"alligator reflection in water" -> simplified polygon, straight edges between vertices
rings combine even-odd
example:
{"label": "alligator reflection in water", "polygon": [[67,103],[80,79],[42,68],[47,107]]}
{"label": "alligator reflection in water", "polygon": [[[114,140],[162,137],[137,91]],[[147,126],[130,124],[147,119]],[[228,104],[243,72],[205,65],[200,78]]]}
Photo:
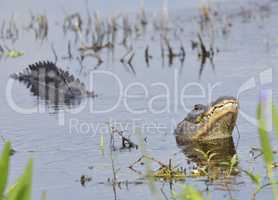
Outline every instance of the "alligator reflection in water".
{"label": "alligator reflection in water", "polygon": [[[220,176],[224,176],[231,175],[235,174],[235,170],[230,171],[231,169],[230,163],[236,153],[234,143],[232,137],[224,139],[219,139],[205,142],[201,141],[183,141],[176,137],[176,141],[178,145],[182,150],[186,157],[197,165],[198,169],[204,169],[205,174],[212,178],[216,178]],[[208,159],[209,155],[213,155],[209,161]],[[207,154],[207,158],[205,154]]]}
{"label": "alligator reflection in water", "polygon": [[71,105],[76,105],[80,104],[83,97],[96,97],[95,92],[86,90],[84,83],[77,79],[67,71],[58,68],[54,63],[48,62],[41,62],[31,65],[22,72],[18,74],[13,74],[11,77],[19,81],[24,83],[30,90],[33,95],[41,98],[48,101],[47,103],[58,105],[62,104]]}

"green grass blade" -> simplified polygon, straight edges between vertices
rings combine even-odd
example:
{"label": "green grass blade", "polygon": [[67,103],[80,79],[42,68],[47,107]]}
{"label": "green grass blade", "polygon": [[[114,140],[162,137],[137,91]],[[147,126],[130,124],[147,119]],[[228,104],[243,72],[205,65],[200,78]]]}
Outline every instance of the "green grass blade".
{"label": "green grass blade", "polygon": [[2,200],[4,197],[4,193],[7,183],[8,178],[9,164],[10,152],[10,148],[11,146],[9,142],[8,142],[6,143],[5,143],[2,154],[0,160],[0,200]]}
{"label": "green grass blade", "polygon": [[272,167],[273,159],[273,155],[272,150],[267,131],[266,121],[264,117],[264,108],[262,103],[260,102],[258,106],[257,112],[257,116],[259,128],[259,132],[261,145],[263,153],[266,166],[267,170],[267,174],[272,187],[272,189],[275,200],[278,200],[278,191],[273,178]]}
{"label": "green grass blade", "polygon": [[204,200],[204,198],[202,194],[193,187],[191,186],[186,186],[188,185],[184,186],[182,192],[178,194],[178,199],[181,200]]}
{"label": "green grass blade", "polygon": [[272,118],[275,131],[277,140],[278,140],[278,112],[274,104],[272,102]]}
{"label": "green grass blade", "polygon": [[39,200],[47,200],[47,195],[45,191],[44,191],[41,196],[41,199]]}
{"label": "green grass blade", "polygon": [[247,175],[248,175],[248,176],[252,182],[256,184],[257,190],[261,185],[261,176],[258,174],[254,174],[254,173],[250,171],[244,171],[246,170],[242,171]]}
{"label": "green grass blade", "polygon": [[11,58],[15,58],[23,56],[25,54],[23,52],[15,50],[11,50],[6,52],[5,51],[5,56]]}
{"label": "green grass blade", "polygon": [[264,112],[262,104],[261,103],[258,105],[257,112],[257,118],[259,127],[259,131],[260,141],[264,157],[265,162],[267,166],[267,169],[270,170],[272,165],[273,159],[273,155],[271,145],[269,139],[268,133],[267,132],[267,128],[266,121],[264,117]]}
{"label": "green grass blade", "polygon": [[30,200],[31,198],[32,179],[32,160],[29,160],[28,164],[25,170],[23,175],[19,178],[14,188],[9,192],[7,200]]}

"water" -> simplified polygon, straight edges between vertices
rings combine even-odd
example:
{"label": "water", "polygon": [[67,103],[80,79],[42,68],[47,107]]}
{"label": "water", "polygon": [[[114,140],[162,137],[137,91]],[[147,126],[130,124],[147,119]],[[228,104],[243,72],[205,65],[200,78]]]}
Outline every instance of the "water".
{"label": "water", "polygon": [[[21,31],[19,40],[14,43],[6,42],[9,47],[23,51],[26,55],[15,59],[2,59],[0,63],[0,103],[1,107],[0,124],[0,134],[10,140],[17,152],[12,158],[10,180],[11,184],[21,174],[29,157],[34,158],[33,199],[38,199],[43,191],[47,191],[48,199],[114,199],[112,187],[107,183],[107,179],[112,177],[107,122],[116,123],[130,134],[132,141],[139,144],[139,136],[133,133],[136,126],[141,128],[141,137],[146,138],[145,148],[151,156],[166,163],[171,157],[175,163],[180,163],[183,168],[187,166],[184,155],[177,146],[173,133],[176,124],[183,119],[194,104],[201,103],[206,104],[220,96],[226,95],[239,96],[242,113],[240,114],[237,125],[240,132],[239,144],[237,135],[234,131],[234,141],[240,161],[240,167],[244,169],[253,169],[264,174],[264,169],[261,157],[252,162],[248,151],[253,147],[259,147],[257,127],[254,123],[256,108],[261,89],[271,89],[274,103],[278,100],[275,77],[277,70],[278,27],[276,26],[278,2],[272,1],[270,16],[262,19],[255,13],[255,19],[242,23],[242,17],[233,15],[231,31],[226,35],[216,34],[214,46],[220,51],[214,56],[215,72],[207,62],[200,81],[198,77],[200,63],[197,58],[197,52],[191,49],[191,40],[196,40],[198,29],[196,18],[199,4],[194,1],[182,1],[178,0],[169,2],[169,11],[171,19],[180,19],[175,21],[185,30],[178,33],[186,51],[186,59],[183,67],[177,58],[172,66],[168,66],[167,59],[163,65],[160,55],[160,44],[159,35],[149,31],[133,42],[135,56],[133,62],[134,74],[129,66],[118,62],[127,50],[121,46],[115,48],[114,57],[105,51],[101,53],[104,63],[94,70],[96,63],[94,59],[86,59],[84,63],[85,67],[80,74],[80,66],[75,59],[71,61],[59,59],[57,65],[67,69],[89,85],[90,75],[96,71],[103,73],[93,75],[93,87],[99,96],[95,99],[83,99],[84,108],[78,114],[72,114],[72,109],[64,105],[49,105],[43,100],[31,95],[30,91],[22,84],[17,82],[13,84],[12,95],[16,105],[25,108],[42,108],[42,113],[23,114],[16,112],[7,100],[6,89],[10,74],[21,71],[29,64],[42,60],[54,60],[51,48],[53,43],[59,58],[67,54],[67,40],[73,40],[73,34],[64,35],[61,28],[65,14],[77,11],[86,16],[86,3],[55,1],[46,2],[26,1],[23,6],[21,1],[9,1],[1,0],[0,22],[14,14]],[[141,181],[140,176],[127,168],[142,155],[139,149],[114,151],[114,156],[118,180]],[[115,13],[129,13],[133,18],[140,4],[128,1],[120,4],[113,0],[89,3],[90,11],[98,10],[101,16],[108,16]],[[43,43],[35,42],[33,33],[22,30],[27,25],[30,10],[34,13],[46,13],[49,19],[49,38]],[[122,199],[152,199],[146,180],[141,184],[129,184],[128,188],[117,189],[117,198]],[[251,194],[255,189],[246,175],[242,174],[232,178],[231,195],[236,199],[250,198]],[[203,179],[188,178],[185,183],[197,186],[199,190],[205,192],[208,186],[212,199],[229,199],[229,191],[222,190],[215,184],[207,186]],[[240,5],[227,1],[215,1],[228,14],[238,13]],[[158,12],[162,6],[161,1],[151,1],[143,4],[149,13]],[[150,53],[153,57],[148,68],[144,60],[144,50],[148,44],[150,48]],[[258,199],[272,199],[270,187],[258,194]],[[82,187],[79,180],[82,175],[92,176],[92,181]],[[170,33],[172,46],[177,51],[180,46],[179,40]],[[105,148],[103,156],[99,147],[101,134],[105,139]],[[253,4],[248,1],[240,1],[241,5],[252,8]],[[160,94],[169,94],[169,98],[151,99]],[[166,183],[163,188],[168,196],[170,187]],[[116,106],[111,112],[94,113],[109,109]],[[181,183],[173,184],[178,191]],[[112,80],[111,73],[120,80]],[[162,187],[162,183],[157,181],[157,188]],[[249,83],[254,77],[255,85]],[[216,21],[216,30],[221,24]],[[181,98],[183,94],[187,95],[185,100]],[[116,146],[121,147],[119,140]],[[246,90],[245,85],[251,87]],[[0,40],[0,45],[5,44]],[[79,47],[73,45],[73,49]]]}

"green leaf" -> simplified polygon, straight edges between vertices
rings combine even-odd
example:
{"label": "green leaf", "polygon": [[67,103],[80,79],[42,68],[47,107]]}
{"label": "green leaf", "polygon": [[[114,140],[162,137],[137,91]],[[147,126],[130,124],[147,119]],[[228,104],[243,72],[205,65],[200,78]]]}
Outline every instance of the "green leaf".
{"label": "green leaf", "polygon": [[100,142],[99,147],[103,155],[105,148],[105,141],[104,136],[102,133],[100,136]]}
{"label": "green leaf", "polygon": [[232,173],[234,168],[237,164],[238,163],[238,159],[237,154],[234,154],[230,161],[229,166],[230,167],[229,172],[229,177]]}
{"label": "green leaf", "polygon": [[41,200],[47,200],[47,195],[45,191],[44,190],[41,196]]}
{"label": "green leaf", "polygon": [[[272,171],[273,155],[272,150],[269,139],[268,134],[266,128],[266,121],[264,117],[264,107],[261,101],[258,106],[257,113],[258,122],[259,128],[259,132],[261,144],[262,149],[267,170],[267,174],[272,187],[273,194],[275,199],[278,200],[278,191],[276,186],[274,183],[273,175]],[[274,110],[274,114],[275,116],[275,112]],[[272,108],[273,110],[273,105]]]}
{"label": "green leaf", "polygon": [[9,191],[7,200],[30,200],[31,198],[32,180],[32,160],[30,159],[26,168],[23,174],[18,180],[15,186]]}
{"label": "green leaf", "polygon": [[2,200],[4,196],[4,193],[6,186],[8,178],[9,164],[10,152],[10,148],[11,146],[9,142],[6,142],[4,146],[2,154],[0,160],[0,200]]}
{"label": "green leaf", "polygon": [[274,104],[272,102],[272,116],[273,120],[272,118],[274,126],[277,140],[278,138],[278,112]]}
{"label": "green leaf", "polygon": [[238,162],[238,158],[237,154],[234,154],[232,158],[231,159],[230,164],[232,167],[236,166]]}
{"label": "green leaf", "polygon": [[248,174],[248,176],[251,180],[254,184],[255,183],[257,188],[259,188],[261,184],[261,176],[259,174],[255,174],[250,171],[247,171],[243,170],[243,171],[247,176]]}
{"label": "green leaf", "polygon": [[186,186],[188,185],[184,186],[183,185],[183,190],[180,194],[176,195],[178,196],[178,199],[183,200],[204,200],[204,198],[202,194],[193,187],[191,186]]}
{"label": "green leaf", "polygon": [[264,157],[265,162],[267,166],[267,169],[270,171],[273,160],[273,155],[272,150],[267,131],[266,121],[264,117],[264,109],[262,104],[260,102],[257,109],[257,118],[259,127],[259,131],[260,141]]}
{"label": "green leaf", "polygon": [[11,58],[15,58],[23,56],[25,54],[23,52],[15,50],[11,50],[6,52],[5,51],[5,56]]}

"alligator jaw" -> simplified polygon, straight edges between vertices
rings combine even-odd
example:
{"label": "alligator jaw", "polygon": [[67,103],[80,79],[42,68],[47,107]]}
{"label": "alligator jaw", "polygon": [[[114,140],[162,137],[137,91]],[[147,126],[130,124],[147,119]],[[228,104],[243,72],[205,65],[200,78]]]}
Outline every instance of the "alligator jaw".
{"label": "alligator jaw", "polygon": [[238,112],[238,109],[239,105],[237,100],[235,99],[227,99],[229,100],[225,100],[218,104],[213,106],[207,111],[209,118],[202,128],[199,129],[194,136],[193,139],[209,139],[224,138],[231,137],[234,127],[235,126]]}

